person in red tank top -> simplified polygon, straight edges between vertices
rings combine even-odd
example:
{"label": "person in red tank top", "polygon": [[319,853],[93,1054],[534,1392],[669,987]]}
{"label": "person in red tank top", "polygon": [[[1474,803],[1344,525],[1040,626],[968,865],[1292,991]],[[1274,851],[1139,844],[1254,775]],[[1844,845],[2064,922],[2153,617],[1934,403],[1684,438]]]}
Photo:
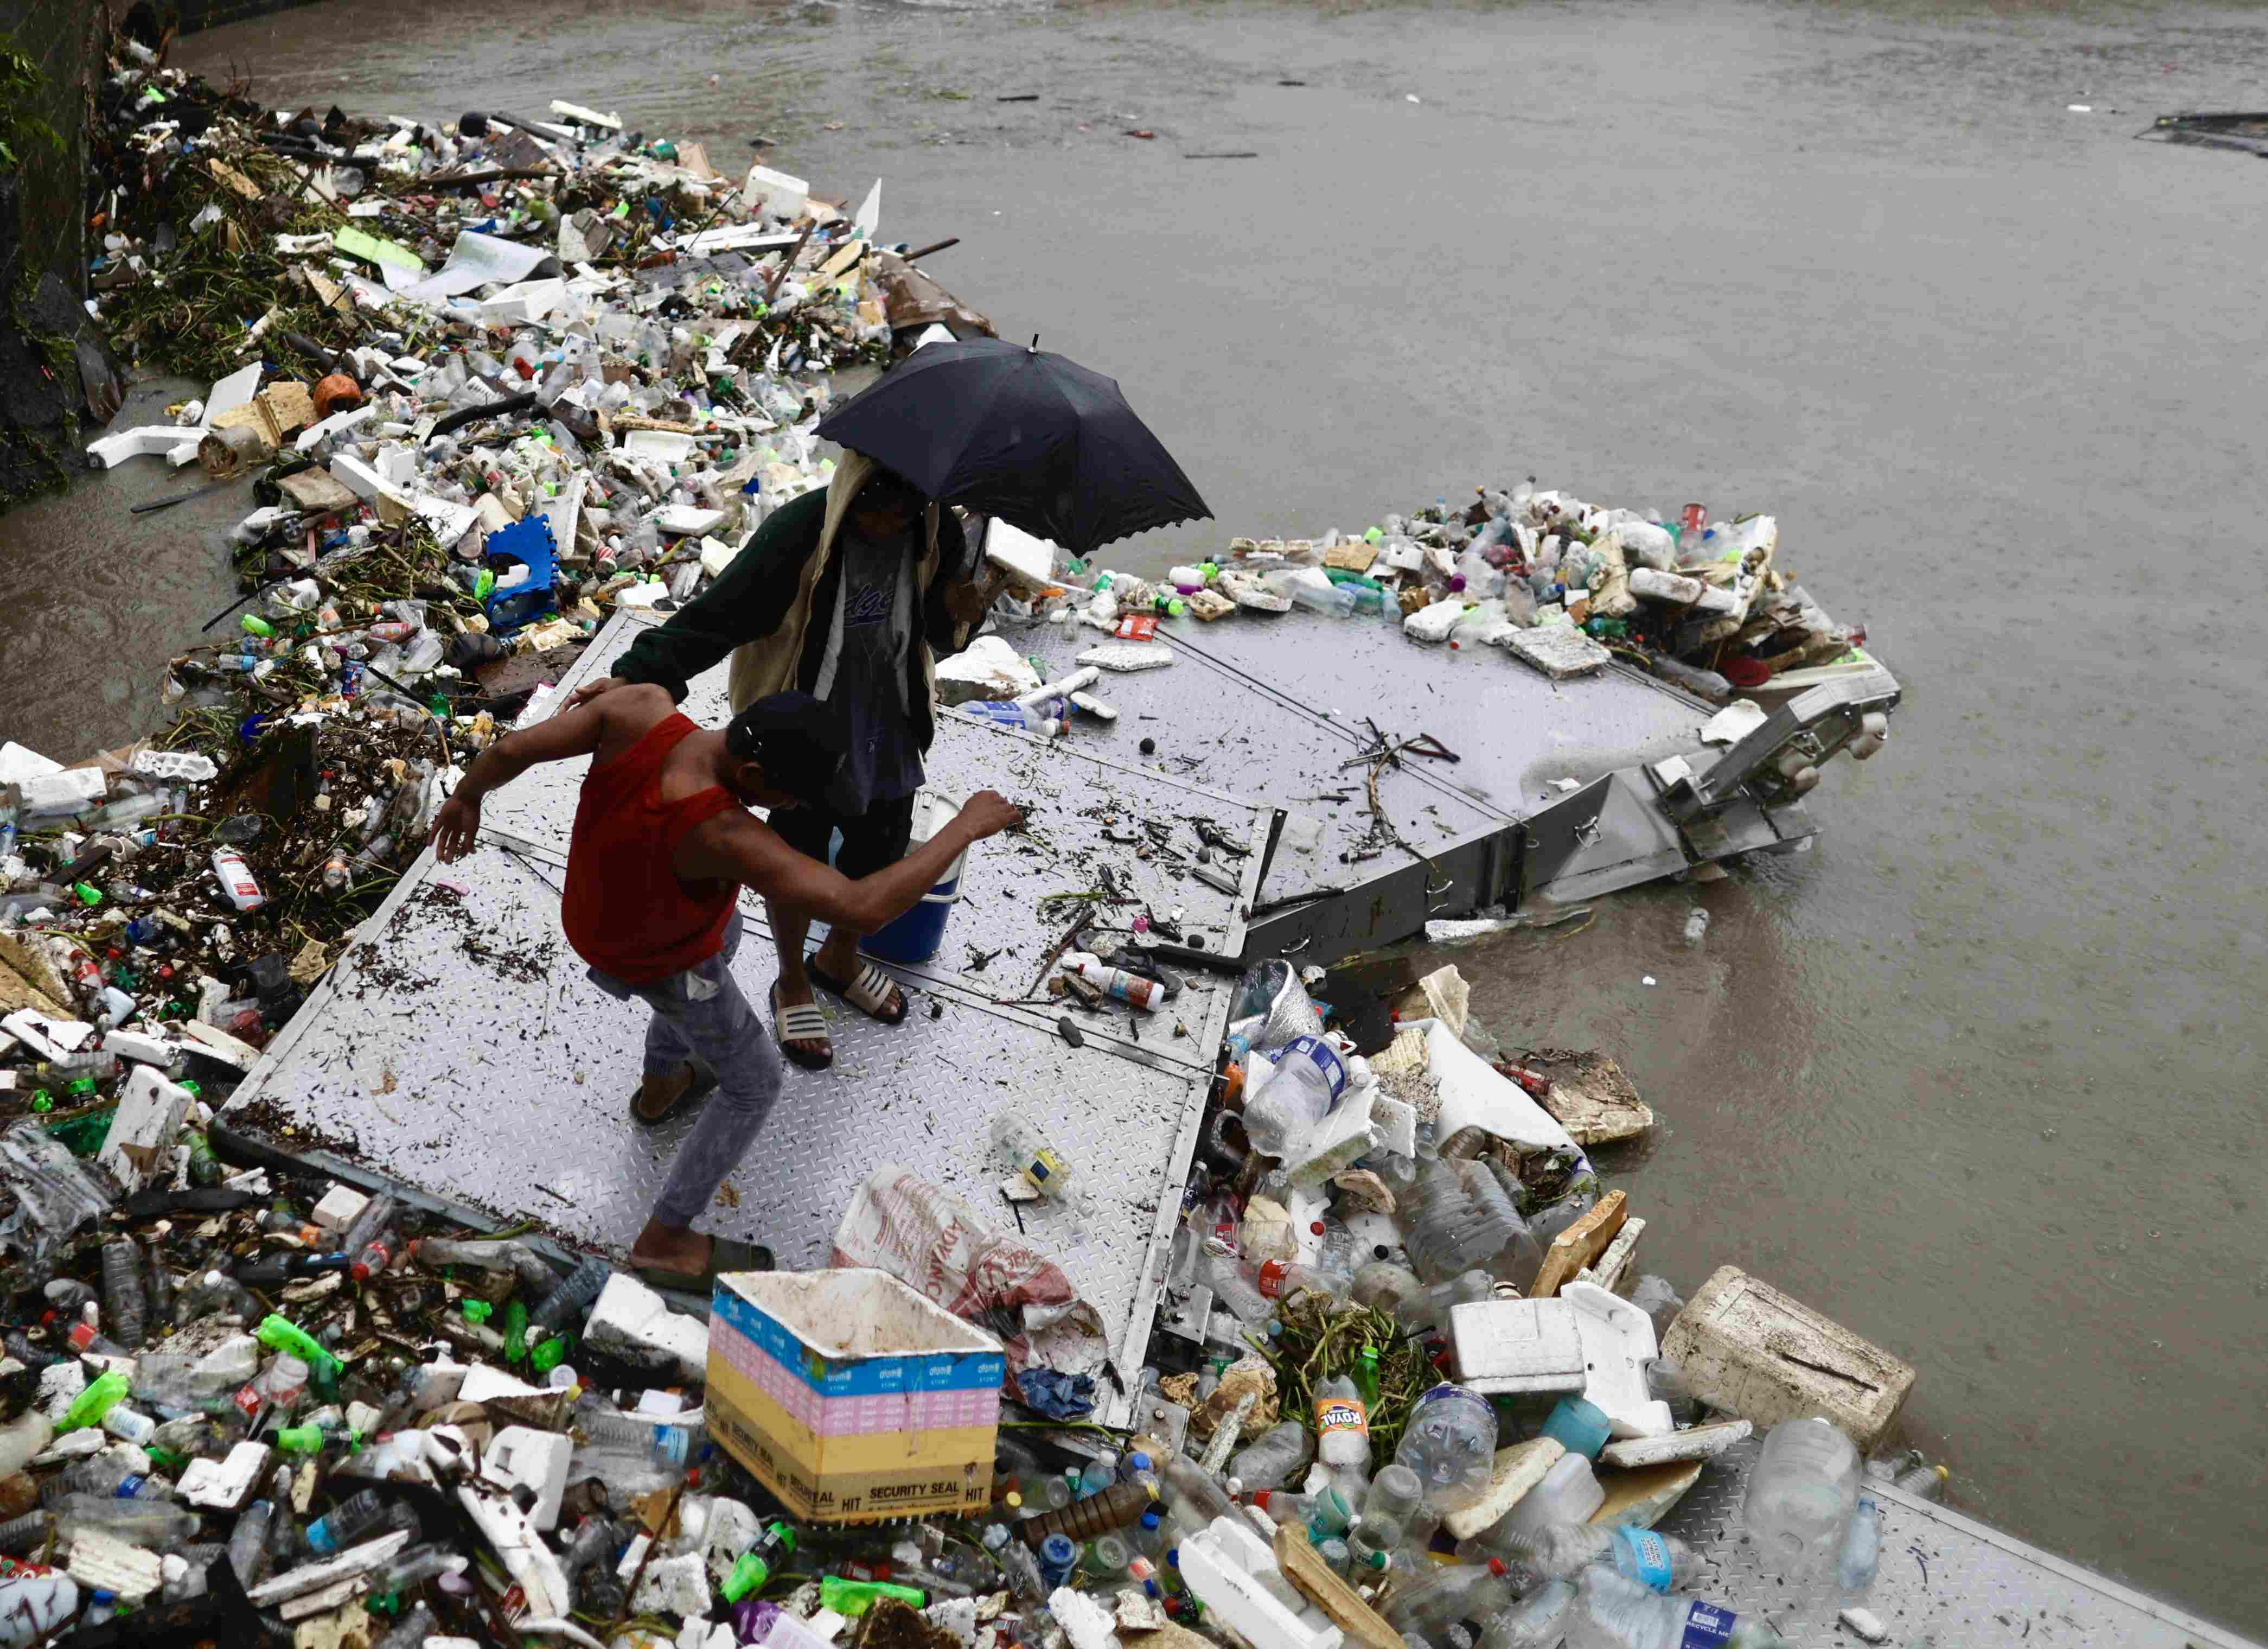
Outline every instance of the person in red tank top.
{"label": "person in red tank top", "polygon": [[[630,1100],[632,1118],[650,1126],[716,1092],[677,1154],[654,1210],[630,1251],[637,1275],[663,1287],[703,1288],[719,1271],[770,1268],[769,1250],[694,1231],[691,1224],[753,1143],[782,1085],[779,1054],[740,989],[731,965],[740,940],[740,889],[806,909],[839,930],[869,934],[913,907],[968,844],[1020,823],[1021,815],[995,792],[979,792],[944,831],[904,859],[857,882],[791,847],[747,809],[790,810],[824,795],[842,758],[843,734],[835,712],[806,693],[784,692],[753,703],[722,730],[703,728],[679,713],[665,688],[638,684],[615,688],[495,742],[477,758],[438,816],[432,839],[444,862],[460,861],[477,845],[483,797],[538,763],[589,756],[571,841],[561,918],[568,939],[601,989],[651,1006],[643,1081]],[[781,1009],[776,984],[771,998],[782,1044],[804,1034],[795,1016],[818,1013],[810,1004]]]}

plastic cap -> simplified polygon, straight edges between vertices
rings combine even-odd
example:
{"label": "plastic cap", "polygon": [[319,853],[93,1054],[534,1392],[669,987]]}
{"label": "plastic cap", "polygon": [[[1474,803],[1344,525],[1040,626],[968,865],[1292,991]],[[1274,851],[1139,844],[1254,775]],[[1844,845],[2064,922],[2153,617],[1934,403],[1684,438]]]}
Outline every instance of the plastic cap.
{"label": "plastic cap", "polygon": [[1491,1576],[1501,1577],[1506,1572],[1506,1564],[1501,1558],[1491,1558],[1488,1566]]}
{"label": "plastic cap", "polygon": [[1133,1469],[1142,1471],[1152,1469],[1153,1464],[1151,1457],[1146,1452],[1136,1451],[1130,1456],[1129,1462]]}

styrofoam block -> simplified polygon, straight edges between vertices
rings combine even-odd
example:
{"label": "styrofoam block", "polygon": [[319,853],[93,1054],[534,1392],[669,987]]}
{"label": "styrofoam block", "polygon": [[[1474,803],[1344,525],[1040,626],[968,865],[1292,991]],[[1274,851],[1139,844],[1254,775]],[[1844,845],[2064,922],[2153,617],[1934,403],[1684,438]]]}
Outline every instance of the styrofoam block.
{"label": "styrofoam block", "polygon": [[[90,468],[108,470],[133,457],[150,455],[168,455],[182,444],[185,432],[178,425],[143,426],[101,438],[88,444],[85,450]],[[194,453],[195,442],[188,442]]]}
{"label": "styrofoam block", "polygon": [[1426,1030],[1427,1068],[1440,1094],[1436,1137],[1446,1141],[1469,1127],[1533,1150],[1554,1150],[1572,1157],[1580,1154],[1566,1129],[1521,1089],[1468,1047],[1446,1023],[1436,1018]]}
{"label": "styrofoam block", "polygon": [[52,1017],[31,1009],[22,1009],[0,1020],[0,1029],[43,1059],[54,1060],[77,1050],[93,1035],[94,1026],[85,1022]]}
{"label": "styrofoam block", "polygon": [[484,1364],[475,1364],[462,1373],[458,1392],[453,1401],[486,1402],[499,1397],[541,1396],[548,1394],[547,1388],[532,1386],[504,1372]]}
{"label": "styrofoam block", "polygon": [[682,536],[695,536],[709,532],[723,521],[723,511],[692,506],[670,505],[659,511],[654,519],[659,531]]}
{"label": "styrofoam block", "polygon": [[743,183],[743,194],[750,205],[760,205],[765,214],[792,218],[801,215],[808,203],[808,185],[806,181],[760,166],[751,166]]}
{"label": "styrofoam block", "polygon": [[12,740],[0,740],[0,784],[18,783],[26,779],[63,771],[63,764]]}
{"label": "styrofoam block", "polygon": [[20,805],[25,812],[36,812],[80,807],[100,802],[107,792],[107,780],[102,770],[93,767],[73,767],[22,780],[18,785]]}
{"label": "styrofoam block", "polygon": [[536,1529],[548,1532],[556,1527],[573,1448],[572,1438],[564,1434],[512,1425],[497,1432],[482,1456],[482,1475],[506,1490],[526,1485],[536,1497],[526,1516]]}
{"label": "styrofoam block", "polygon": [[1633,1303],[1593,1283],[1576,1282],[1563,1284],[1557,1295],[1573,1309],[1587,1372],[1583,1397],[1607,1415],[1615,1437],[1659,1437],[1675,1430],[1675,1421],[1667,1403],[1649,1397],[1644,1369],[1659,1354],[1652,1319]]}
{"label": "styrofoam block", "polygon": [[92,1590],[107,1591],[128,1601],[138,1600],[157,1590],[164,1579],[160,1555],[99,1531],[85,1531],[74,1534],[66,1571],[74,1581]]}
{"label": "styrofoam block", "polygon": [[187,1089],[167,1081],[147,1064],[136,1066],[127,1078],[107,1135],[95,1161],[117,1179],[129,1196],[145,1188],[156,1178],[169,1170],[171,1150],[195,1097]]}
{"label": "styrofoam block", "polygon": [[719,1496],[711,1503],[707,1527],[703,1542],[713,1584],[721,1586],[739,1557],[753,1547],[761,1531],[761,1523],[754,1511],[740,1501]]}
{"label": "styrofoam block", "polygon": [[177,1487],[180,1497],[192,1505],[232,1512],[240,1509],[268,1469],[274,1452],[265,1445],[247,1441],[236,1444],[223,1460],[202,1457],[191,1460],[180,1475]]}
{"label": "styrofoam block", "polygon": [[411,1541],[409,1530],[398,1530],[319,1562],[303,1564],[252,1587],[246,1594],[255,1608],[262,1608],[313,1592],[375,1569],[398,1554]]}
{"label": "styrofoam block", "polygon": [[1288,1590],[1269,1549],[1252,1528],[1224,1515],[1180,1546],[1180,1569],[1183,1580],[1204,1605],[1258,1649],[1339,1649],[1344,1639],[1342,1631],[1313,1606],[1294,1608],[1278,1594],[1277,1586]]}
{"label": "styrofoam block", "polygon": [[634,1535],[624,1549],[617,1564],[616,1578],[626,1582],[637,1573],[646,1550],[652,1545],[652,1537],[642,1530]]}
{"label": "styrofoam block", "polygon": [[175,1055],[177,1046],[166,1039],[136,1031],[114,1029],[106,1037],[104,1047],[120,1058],[141,1063],[161,1066],[169,1064]]}
{"label": "styrofoam block", "polygon": [[1456,1539],[1466,1539],[1490,1527],[1513,1510],[1553,1468],[1567,1451],[1556,1438],[1540,1437],[1496,1451],[1489,1488],[1481,1499],[1468,1508],[1445,1515],[1443,1525]]}
{"label": "styrofoam block", "polygon": [[1752,1434],[1754,1426],[1748,1420],[1732,1420],[1699,1425],[1666,1435],[1610,1441],[1602,1449],[1598,1460],[1605,1466],[1630,1468],[1713,1458]]}
{"label": "styrofoam block", "polygon": [[671,1312],[660,1295],[627,1274],[617,1271],[609,1279],[593,1305],[584,1336],[586,1344],[643,1364],[673,1363],[690,1379],[705,1379],[709,1342],[709,1326],[695,1318]]}
{"label": "styrofoam block", "polygon": [[346,1185],[340,1184],[333,1186],[315,1205],[311,1215],[312,1222],[327,1230],[343,1232],[353,1223],[369,1200],[365,1194]]}
{"label": "styrofoam block", "polygon": [[[1366,1152],[1373,1142],[1372,1106],[1379,1091],[1375,1083],[1359,1085],[1350,1084],[1340,1103],[1312,1130],[1301,1146],[1299,1160],[1284,1164],[1285,1172],[1296,1180],[1308,1165],[1336,1156],[1343,1162]],[[1344,1149],[1359,1135],[1365,1142],[1365,1150],[1351,1153]]]}
{"label": "styrofoam block", "polygon": [[1564,1298],[1489,1300],[1455,1305],[1450,1312],[1450,1341],[1461,1382],[1483,1394],[1580,1392],[1586,1386],[1585,1346],[1573,1305]]}
{"label": "styrofoam block", "polygon": [[676,1615],[705,1616],[713,1605],[705,1562],[699,1553],[685,1553],[649,1562],[630,1602],[634,1611],[659,1610]]}
{"label": "styrofoam block", "polygon": [[511,1501],[470,1486],[458,1490],[459,1503],[466,1509],[510,1574],[521,1586],[531,1615],[539,1619],[565,1616],[571,1602],[570,1587],[558,1561],[525,1514]]}
{"label": "styrofoam block", "polygon": [[976,1649],[979,1639],[978,1611],[980,1606],[976,1597],[943,1599],[932,1602],[922,1610],[923,1616],[932,1625],[951,1635],[966,1649]]}
{"label": "styrofoam block", "polygon": [[[834,1616],[835,1626],[827,1630],[822,1620],[805,1621],[783,1608],[770,1625],[763,1642],[767,1649],[829,1649],[835,1631],[839,1631],[843,1616]],[[822,1611],[830,1616],[833,1611]]]}
{"label": "styrofoam block", "polygon": [[1049,1597],[1049,1611],[1069,1638],[1074,1649],[1120,1649],[1112,1613],[1093,1597],[1067,1586],[1057,1587]]}

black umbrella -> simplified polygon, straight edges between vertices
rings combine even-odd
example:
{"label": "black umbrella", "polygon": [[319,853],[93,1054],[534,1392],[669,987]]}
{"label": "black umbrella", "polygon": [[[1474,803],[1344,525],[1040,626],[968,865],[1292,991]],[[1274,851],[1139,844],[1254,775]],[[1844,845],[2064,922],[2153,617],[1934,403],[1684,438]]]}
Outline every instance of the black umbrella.
{"label": "black umbrella", "polygon": [[888,466],[932,500],[994,515],[1082,557],[1108,541],[1211,514],[1183,472],[1132,410],[1115,381],[1059,356],[990,337],[927,345],[821,421],[817,433]]}

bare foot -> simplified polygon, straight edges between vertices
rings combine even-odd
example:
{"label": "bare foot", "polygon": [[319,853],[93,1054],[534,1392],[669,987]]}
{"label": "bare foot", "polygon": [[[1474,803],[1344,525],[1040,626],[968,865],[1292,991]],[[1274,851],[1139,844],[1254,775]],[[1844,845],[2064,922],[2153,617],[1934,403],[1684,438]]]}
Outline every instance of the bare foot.
{"label": "bare foot", "polygon": [[712,1248],[712,1238],[688,1228],[669,1227],[650,1220],[630,1250],[630,1258],[634,1265],[680,1272],[689,1277],[697,1277],[707,1272]]}

